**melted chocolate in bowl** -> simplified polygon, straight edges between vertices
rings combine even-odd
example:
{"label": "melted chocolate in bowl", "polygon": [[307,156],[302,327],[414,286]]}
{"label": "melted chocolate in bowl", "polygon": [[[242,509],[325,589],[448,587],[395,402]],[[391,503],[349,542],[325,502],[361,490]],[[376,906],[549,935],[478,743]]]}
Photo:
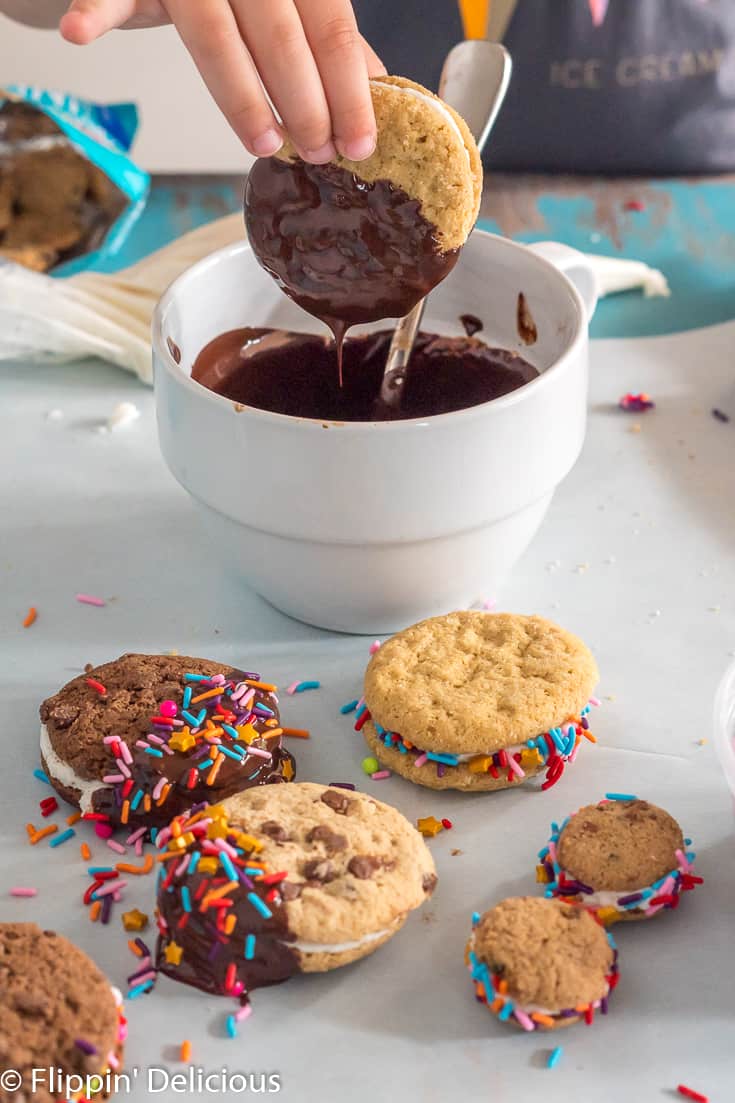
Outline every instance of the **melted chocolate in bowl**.
{"label": "melted chocolate in bowl", "polygon": [[459,250],[441,252],[436,236],[436,228],[420,214],[420,203],[386,179],[368,183],[334,163],[316,166],[301,161],[285,162],[273,157],[257,160],[248,177],[245,194],[245,221],[249,239],[257,259],[290,297],[311,314],[325,322],[336,336],[338,366],[345,332],[350,325],[404,316],[453,269]]}
{"label": "melted chocolate in bowl", "polygon": [[321,420],[348,421],[400,420],[442,414],[482,404],[515,390],[538,376],[537,370],[523,358],[507,350],[490,348],[476,337],[444,337],[422,332],[417,335],[398,407],[387,407],[378,398],[392,333],[390,329],[345,340],[343,354],[343,382],[339,382],[335,347],[328,338],[269,329],[246,328],[230,331],[214,339],[199,353],[192,370],[192,377],[211,390],[240,404],[291,416]]}

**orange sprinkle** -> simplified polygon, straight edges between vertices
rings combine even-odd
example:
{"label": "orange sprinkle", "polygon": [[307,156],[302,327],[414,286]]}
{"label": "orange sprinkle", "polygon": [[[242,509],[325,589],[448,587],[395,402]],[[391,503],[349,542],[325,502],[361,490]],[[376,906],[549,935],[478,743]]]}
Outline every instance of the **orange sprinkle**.
{"label": "orange sprinkle", "polygon": [[232,914],[227,917],[224,926],[225,934],[229,936],[233,932],[237,919],[236,915]]}
{"label": "orange sprinkle", "polygon": [[132,940],[128,940],[127,944],[129,948],[136,956],[141,957],[143,956],[143,950]]}
{"label": "orange sprinkle", "polygon": [[500,997],[496,997],[490,1005],[490,1010],[494,1013],[498,1013],[501,1009],[504,1003],[504,1002]]}
{"label": "orange sprinkle", "polygon": [[591,742],[596,743],[597,741],[595,736],[589,730],[582,729],[582,734],[585,738]]}
{"label": "orange sprinkle", "polygon": [[282,731],[283,735],[306,739],[310,737],[310,733],[308,730],[284,727]]}
{"label": "orange sprinkle", "polygon": [[156,861],[161,862],[165,862],[175,858],[181,858],[181,854],[179,850],[175,850],[164,854],[156,855]]}
{"label": "orange sprinkle", "polygon": [[555,1020],[550,1016],[537,1012],[533,1012],[530,1016],[532,1020],[544,1026],[551,1027],[555,1025]]}
{"label": "orange sprinkle", "polygon": [[145,813],[151,811],[151,799],[150,795],[146,793],[144,797],[144,802],[143,800],[144,808]]}
{"label": "orange sprinkle", "polygon": [[137,875],[149,874],[153,867],[153,856],[149,854],[146,857],[142,866],[138,866],[127,863],[116,863],[115,867],[118,872],[123,873]]}
{"label": "orange sprinkle", "polygon": [[225,756],[219,753],[215,759],[212,766],[207,773],[206,784],[210,787],[214,782],[218,774]]}
{"label": "orange sprinkle", "polygon": [[45,838],[56,833],[58,830],[58,826],[54,824],[51,824],[36,833],[30,837],[30,841],[31,845],[35,845],[40,841]]}
{"label": "orange sprinkle", "polygon": [[508,985],[507,980],[501,979],[498,984],[498,990],[501,995],[506,995],[508,991]]}
{"label": "orange sprinkle", "polygon": [[92,922],[96,922],[98,920],[102,907],[102,901],[97,899],[92,905],[89,912],[89,918]]}
{"label": "orange sprinkle", "polygon": [[80,847],[80,852],[81,856],[84,861],[89,861],[92,855],[91,850],[89,846],[86,842],[83,842]]}
{"label": "orange sprinkle", "polygon": [[251,687],[269,692],[274,692],[278,689],[276,685],[258,681],[245,679],[245,683]]}
{"label": "orange sprinkle", "polygon": [[156,806],[160,807],[167,799],[171,789],[171,784],[167,783],[164,787],[156,802]]}
{"label": "orange sprinkle", "polygon": [[190,704],[196,704],[204,700],[209,699],[215,696],[221,696],[223,692],[222,687],[217,687],[192,698]]}
{"label": "orange sprinkle", "polygon": [[37,609],[34,607],[30,607],[28,612],[25,618],[22,623],[24,628],[28,628],[34,623],[37,618]]}
{"label": "orange sprinkle", "polygon": [[130,801],[126,799],[123,803],[122,807],[121,816],[121,823],[127,824],[129,819],[130,805]]}
{"label": "orange sprinkle", "polygon": [[170,827],[172,836],[175,838],[179,837],[182,833],[182,828],[180,820],[176,819],[172,823]]}
{"label": "orange sprinkle", "polygon": [[81,818],[82,812],[78,811],[66,817],[66,821],[67,825],[71,826],[77,823]]}
{"label": "orange sprinkle", "polygon": [[36,829],[34,825],[29,822],[26,826],[26,831],[30,839],[36,834]]}
{"label": "orange sprinkle", "polygon": [[180,1060],[185,1063],[189,1063],[192,1055],[192,1048],[191,1043],[188,1039],[182,1042],[180,1050]]}
{"label": "orange sprinkle", "polygon": [[205,910],[211,902],[221,898],[234,889],[239,887],[238,881],[231,881],[216,889],[210,891],[204,896],[200,910]]}

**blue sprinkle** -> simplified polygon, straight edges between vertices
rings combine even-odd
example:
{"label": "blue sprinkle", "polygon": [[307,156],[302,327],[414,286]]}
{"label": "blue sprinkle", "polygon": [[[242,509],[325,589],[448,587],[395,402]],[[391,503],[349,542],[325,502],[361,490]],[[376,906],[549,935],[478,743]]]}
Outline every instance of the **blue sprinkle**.
{"label": "blue sprinkle", "polygon": [[638,799],[635,795],[620,793],[610,792],[605,794],[605,799],[613,801],[633,801]]}
{"label": "blue sprinkle", "polygon": [[685,852],[685,856],[690,864],[694,862],[696,858],[696,853],[692,851]]}
{"label": "blue sprinkle", "polygon": [[272,710],[260,702],[258,702],[254,707],[253,711],[257,713],[261,713],[265,714],[269,716],[274,716],[275,714]]}
{"label": "blue sprinkle", "polygon": [[259,913],[262,917],[267,919],[271,917],[273,913],[254,891],[253,892],[248,893],[248,899],[252,905]]}
{"label": "blue sprinkle", "polygon": [[401,741],[396,744],[398,749],[401,754],[406,755],[408,751],[404,743]]}
{"label": "blue sprinkle", "polygon": [[299,693],[310,690],[315,690],[321,688],[321,683],[315,679],[310,681],[304,681],[298,684],[294,689],[294,693]]}
{"label": "blue sprinkle", "polygon": [[540,860],[543,860],[548,854],[548,846],[546,846],[540,850],[537,855]]}
{"label": "blue sprinkle", "polygon": [[365,702],[358,708],[356,716],[356,720],[359,720],[365,711],[367,707]]}
{"label": "blue sprinkle", "polygon": [[237,1028],[237,1024],[234,1015],[228,1015],[226,1021],[226,1028],[228,1036],[233,1039],[236,1038],[238,1033]]}
{"label": "blue sprinkle", "polygon": [[239,762],[242,762],[243,758],[242,752],[238,753],[223,745],[219,745],[219,751],[226,756]]}
{"label": "blue sprinkle", "polygon": [[197,868],[201,857],[201,852],[194,852],[191,856],[188,867],[187,871],[188,875],[193,874]]}
{"label": "blue sprinkle", "polygon": [[381,737],[386,734],[386,729],[376,721],[373,720],[373,725],[379,737]]}
{"label": "blue sprinkle", "polygon": [[33,770],[33,774],[37,779],[49,785],[51,784],[50,780],[45,772],[39,768]]}
{"label": "blue sprinkle", "polygon": [[75,836],[76,832],[72,828],[68,828],[67,830],[58,835],[52,836],[49,842],[50,848],[55,848]]}
{"label": "blue sprinkle", "polygon": [[245,874],[251,876],[257,876],[262,875],[263,871],[261,868],[255,868],[247,867],[243,870]]}
{"label": "blue sprinkle", "polygon": [[149,755],[161,758],[163,757],[163,752],[159,749],[148,746],[145,750],[145,753]]}
{"label": "blue sprinkle", "polygon": [[690,846],[692,844],[692,840],[690,838],[686,838],[685,837],[684,842],[686,846]]}
{"label": "blue sprinkle", "polygon": [[155,827],[157,828],[152,828],[150,832],[151,842],[154,844],[159,831],[159,828]]}
{"label": "blue sprinkle", "polygon": [[459,759],[456,755],[431,752],[427,752],[427,757],[428,759],[445,765],[454,766],[458,765]]}
{"label": "blue sprinkle", "polygon": [[499,1021],[507,1021],[513,1013],[514,1005],[511,1000],[506,1000],[498,1015]]}
{"label": "blue sprinkle", "polygon": [[190,889],[186,886],[181,886],[181,892],[182,904],[185,912],[191,912],[192,908],[190,896]]}
{"label": "blue sprinkle", "polygon": [[184,691],[182,705],[183,709],[188,709],[190,704],[193,693],[192,686],[187,686]]}
{"label": "blue sprinkle", "polygon": [[143,798],[144,794],[142,789],[138,789],[130,805],[131,811],[136,811]]}
{"label": "blue sprinkle", "polygon": [[153,988],[153,980],[149,979],[148,981],[129,990],[126,999],[134,999]]}
{"label": "blue sprinkle", "polygon": [[220,724],[224,731],[231,735],[235,739],[239,739],[240,735],[236,729],[230,725],[223,722]]}
{"label": "blue sprinkle", "polygon": [[182,709],[182,716],[192,728],[197,728],[197,719],[190,711]]}
{"label": "blue sprinkle", "polygon": [[99,873],[107,873],[116,872],[113,867],[88,867],[88,874],[93,877]]}
{"label": "blue sprinkle", "polygon": [[561,1046],[558,1046],[550,1052],[547,1062],[547,1068],[552,1069],[557,1065],[561,1057],[563,1051]]}
{"label": "blue sprinkle", "polygon": [[196,727],[200,727],[205,721],[207,716],[207,712],[206,708],[202,708],[198,715],[196,719]]}
{"label": "blue sprinkle", "polygon": [[209,677],[206,675],[195,674],[191,673],[184,674],[184,680],[187,682],[200,682],[209,681]]}
{"label": "blue sprinkle", "polygon": [[256,937],[253,933],[249,933],[246,938],[244,955],[246,960],[253,960],[255,951]]}
{"label": "blue sprinkle", "polygon": [[214,760],[212,758],[208,758],[208,759],[201,763],[198,767],[199,771],[202,772],[210,768],[214,764]]}
{"label": "blue sprinkle", "polygon": [[566,744],[562,736],[561,730],[556,728],[549,729],[549,733],[557,749],[561,753],[565,753]]}
{"label": "blue sprinkle", "polygon": [[472,912],[472,923],[473,927],[477,925],[480,921],[481,916],[479,912]]}
{"label": "blue sprinkle", "polygon": [[340,711],[341,715],[346,715],[356,710],[358,703],[358,699],[355,699],[341,706]]}
{"label": "blue sprinkle", "polygon": [[219,856],[219,861],[230,881],[238,882],[238,875],[234,866],[229,856],[224,851],[220,851]]}
{"label": "blue sprinkle", "polygon": [[259,766],[251,775],[249,775],[247,780],[252,780],[256,778],[260,775],[261,769]]}

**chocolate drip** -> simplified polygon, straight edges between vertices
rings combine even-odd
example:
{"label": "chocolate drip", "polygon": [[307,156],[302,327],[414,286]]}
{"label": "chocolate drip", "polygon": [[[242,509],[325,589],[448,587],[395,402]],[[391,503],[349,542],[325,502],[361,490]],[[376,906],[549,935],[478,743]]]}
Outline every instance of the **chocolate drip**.
{"label": "chocolate drip", "polygon": [[482,404],[519,388],[537,376],[537,370],[520,356],[502,349],[491,349],[476,337],[443,337],[421,332],[417,336],[398,407],[384,406],[377,401],[392,332],[387,330],[346,340],[344,347],[343,385],[338,385],[334,347],[323,337],[264,329],[242,329],[228,332],[213,340],[197,357],[191,376],[205,386],[239,404],[299,417],[340,421],[368,421],[427,417]]}
{"label": "chocolate drip", "polygon": [[301,161],[285,162],[275,157],[257,160],[248,177],[245,193],[245,220],[249,239],[257,259],[289,296],[312,315],[325,322],[334,334],[341,383],[342,349],[346,328],[356,324],[404,316],[449,273],[457,260],[458,250],[442,252],[436,237],[436,227],[422,216],[419,202],[386,179],[369,183],[335,164],[313,165]]}

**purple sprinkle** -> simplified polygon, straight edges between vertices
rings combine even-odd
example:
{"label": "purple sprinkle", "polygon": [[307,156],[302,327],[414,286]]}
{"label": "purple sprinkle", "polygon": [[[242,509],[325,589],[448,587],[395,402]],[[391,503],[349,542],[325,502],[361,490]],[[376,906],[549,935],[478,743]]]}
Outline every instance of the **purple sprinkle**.
{"label": "purple sprinkle", "polygon": [[566,1018],[578,1016],[579,1013],[572,1009],[566,1009],[559,1012],[559,1017]]}
{"label": "purple sprinkle", "polygon": [[445,775],[446,769],[445,765],[442,763],[437,763],[437,768],[436,773],[438,778],[442,778]]}
{"label": "purple sprinkle", "polygon": [[75,1039],[74,1044],[81,1052],[87,1055],[96,1055],[98,1052],[97,1048],[91,1043],[84,1039]]}
{"label": "purple sprinkle", "polygon": [[220,951],[220,943],[216,941],[211,945],[207,955],[207,958],[210,963],[214,961]]}
{"label": "purple sprinkle", "polygon": [[101,914],[101,921],[103,925],[109,923],[112,907],[113,899],[111,894],[107,894],[103,899]]}
{"label": "purple sprinkle", "polygon": [[623,897],[619,897],[618,902],[619,905],[624,906],[635,903],[639,901],[643,898],[641,893],[634,893]]}
{"label": "purple sprinkle", "polygon": [[713,417],[719,421],[725,423],[729,423],[731,417],[723,411],[717,408],[713,408],[712,413]]}
{"label": "purple sprinkle", "polygon": [[600,1005],[600,1010],[603,1015],[606,1015],[608,1012],[608,997],[604,996],[601,1000]]}
{"label": "purple sprinkle", "polygon": [[585,730],[589,730],[589,722],[587,718],[588,717],[582,717],[581,720],[581,727]]}
{"label": "purple sprinkle", "polygon": [[135,972],[129,976],[128,975],[127,982],[129,987],[133,987],[136,978],[150,972],[151,970],[151,966],[150,962],[142,968],[140,968]]}
{"label": "purple sprinkle", "polygon": [[336,787],[349,790],[351,791],[355,791],[356,787],[353,783],[341,782],[330,782],[328,787]]}
{"label": "purple sprinkle", "polygon": [[142,952],[146,956],[151,956],[150,950],[142,939],[136,936],[134,943]]}
{"label": "purple sprinkle", "polygon": [[237,866],[237,871],[239,879],[245,884],[250,891],[255,891],[255,884],[245,872]]}

